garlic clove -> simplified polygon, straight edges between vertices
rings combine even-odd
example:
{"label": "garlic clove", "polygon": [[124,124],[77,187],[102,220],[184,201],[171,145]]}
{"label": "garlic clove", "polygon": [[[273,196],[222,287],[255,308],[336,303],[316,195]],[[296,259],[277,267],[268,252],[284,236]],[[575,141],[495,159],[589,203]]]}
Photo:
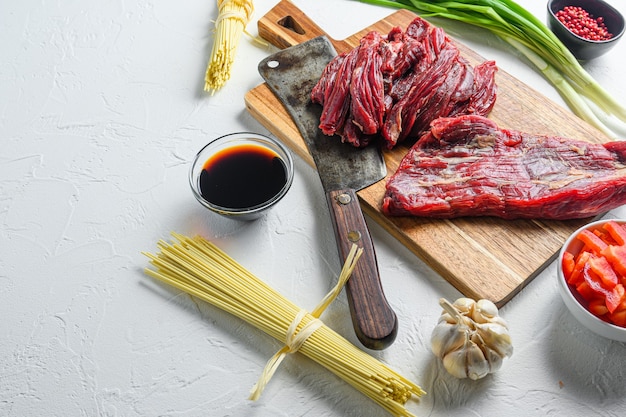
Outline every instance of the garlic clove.
{"label": "garlic clove", "polygon": [[466,337],[464,332],[457,324],[443,323],[439,323],[433,330],[431,336],[431,348],[433,352],[437,357],[442,358],[447,352],[461,348],[465,342]]}
{"label": "garlic clove", "polygon": [[475,380],[482,378],[489,373],[489,364],[480,348],[474,343],[467,339],[465,345],[461,348],[450,352],[443,357],[443,364],[445,369],[453,376],[459,378],[468,378]]}
{"label": "garlic clove", "polygon": [[467,378],[467,369],[466,364],[465,349],[459,349],[449,353],[443,357],[443,366],[449,374],[456,378]]}
{"label": "garlic clove", "polygon": [[485,299],[481,299],[475,303],[475,305],[471,315],[472,319],[478,323],[485,323],[490,321],[499,316],[497,307],[494,303],[489,300]]}
{"label": "garlic clove", "polygon": [[470,316],[473,310],[476,303],[473,299],[462,297],[463,298],[459,298],[453,303],[452,304],[462,315],[466,316]]}
{"label": "garlic clove", "polygon": [[493,349],[484,341],[479,332],[474,332],[470,339],[479,346],[483,352],[483,354],[489,365],[490,373],[496,371],[501,367],[504,357],[499,353]]}
{"label": "garlic clove", "polygon": [[480,347],[476,343],[472,343],[466,348],[467,354],[467,375],[469,379],[475,380],[480,379],[486,376],[490,372],[490,368],[489,363]]}
{"label": "garlic clove", "polygon": [[503,361],[503,357],[497,352],[485,345],[482,347],[484,355],[486,359],[489,364],[490,373],[494,372],[501,368]]}
{"label": "garlic clove", "polygon": [[462,379],[468,377],[467,368],[467,364],[466,349],[459,349],[446,354],[443,358],[442,362],[444,367],[448,373],[457,378]]}
{"label": "garlic clove", "polygon": [[457,323],[457,320],[449,314],[447,313],[442,313],[438,321],[438,323],[442,323],[444,322],[449,324],[453,324]]}
{"label": "garlic clove", "polygon": [[513,347],[510,335],[507,328],[497,323],[483,323],[481,324],[476,324],[476,330],[483,340],[486,345],[504,357],[508,357],[512,355],[513,351]]}

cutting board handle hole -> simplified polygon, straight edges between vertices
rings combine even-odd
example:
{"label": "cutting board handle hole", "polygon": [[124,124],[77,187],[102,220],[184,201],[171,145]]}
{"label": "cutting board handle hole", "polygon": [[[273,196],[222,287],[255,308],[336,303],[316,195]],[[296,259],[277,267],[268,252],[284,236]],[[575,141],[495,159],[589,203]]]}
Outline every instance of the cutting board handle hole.
{"label": "cutting board handle hole", "polygon": [[304,35],[306,32],[300,24],[291,16],[286,16],[281,19],[277,22],[278,24],[279,25],[300,35]]}
{"label": "cutting board handle hole", "polygon": [[268,61],[267,62],[267,67],[273,69],[277,68],[280,64],[279,65],[279,61],[275,60],[270,60]]}

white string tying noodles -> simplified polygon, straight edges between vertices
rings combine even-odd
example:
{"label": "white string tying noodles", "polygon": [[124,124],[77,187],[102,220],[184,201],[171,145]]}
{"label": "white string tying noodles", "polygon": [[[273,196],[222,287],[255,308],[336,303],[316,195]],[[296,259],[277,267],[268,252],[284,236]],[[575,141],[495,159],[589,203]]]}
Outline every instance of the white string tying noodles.
{"label": "white string tying noodles", "polygon": [[[323,322],[318,319],[321,314],[326,308],[338,295],[350,276],[363,250],[354,243],[345,261],[337,283],[329,293],[323,298],[310,315],[306,310],[301,309],[294,318],[287,330],[285,346],[278,351],[267,363],[259,379],[251,390],[249,399],[254,401],[258,399],[283,360],[288,354],[297,352],[307,339],[318,329],[323,326]],[[296,330],[307,316],[311,316],[312,320],[305,324],[300,331]]]}
{"label": "white string tying noodles", "polygon": [[[229,0],[223,1],[218,1],[218,17],[215,23],[216,26],[223,20],[232,18],[238,20],[245,26],[247,25],[253,12],[253,8],[251,4],[247,2],[243,2],[240,0]],[[237,6],[244,7],[229,10],[225,10],[231,6],[233,7]]]}
{"label": "white string tying noodles", "polygon": [[296,316],[288,329],[286,345],[275,354],[267,363],[258,381],[252,388],[249,399],[252,400],[257,400],[272,377],[282,361],[288,354],[297,352],[307,339],[319,328],[323,325],[323,322],[316,318],[308,323],[297,333],[296,329],[308,313],[303,308]]}
{"label": "white string tying noodles", "polygon": [[233,19],[237,20],[243,24],[246,25],[248,21],[248,18],[247,13],[243,13],[242,11],[231,11],[227,12],[219,13],[218,17],[215,22],[215,26],[218,26],[221,21],[228,19]]}

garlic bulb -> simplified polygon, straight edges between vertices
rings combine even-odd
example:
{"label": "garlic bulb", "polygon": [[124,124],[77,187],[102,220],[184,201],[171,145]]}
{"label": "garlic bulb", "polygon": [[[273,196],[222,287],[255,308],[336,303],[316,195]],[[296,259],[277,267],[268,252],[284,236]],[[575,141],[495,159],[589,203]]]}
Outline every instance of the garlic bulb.
{"label": "garlic bulb", "polygon": [[513,349],[506,321],[498,315],[498,308],[489,300],[482,300],[476,301],[469,298],[459,298],[453,304],[442,298],[440,304],[444,310],[431,334],[431,346],[433,353],[443,361],[444,368],[452,375],[458,378],[469,378],[475,381],[500,368],[504,358],[512,355]]}

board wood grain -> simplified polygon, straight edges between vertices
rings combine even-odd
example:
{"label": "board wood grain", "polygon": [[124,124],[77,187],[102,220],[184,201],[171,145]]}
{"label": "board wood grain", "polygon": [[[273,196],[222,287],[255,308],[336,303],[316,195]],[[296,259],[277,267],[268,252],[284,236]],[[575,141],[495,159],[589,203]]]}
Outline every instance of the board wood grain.
{"label": "board wood grain", "polygon": [[[386,179],[358,192],[363,211],[466,296],[477,299],[486,298],[501,306],[510,300],[548,264],[552,261],[569,234],[593,219],[580,219],[568,221],[530,220],[506,220],[495,218],[464,218],[447,220],[407,217],[388,217],[381,213],[381,203],[385,189]],[[497,102],[489,117],[501,127],[540,134],[556,135],[602,143],[609,140],[606,136],[568,111],[500,69],[496,76],[498,87]],[[260,84],[245,95],[246,108],[260,123],[291,148],[294,152],[314,167],[313,161],[302,138],[286,110],[265,84]],[[283,0],[258,21],[259,35],[280,49],[292,46],[326,33],[293,4]],[[397,25],[403,29],[417,16],[410,11],[400,10],[343,40],[330,39],[338,52],[354,48],[365,33],[374,30],[384,34]],[[391,151],[384,151],[389,176],[395,172],[408,147],[401,145]],[[486,59],[454,39],[465,58],[475,65]]]}

